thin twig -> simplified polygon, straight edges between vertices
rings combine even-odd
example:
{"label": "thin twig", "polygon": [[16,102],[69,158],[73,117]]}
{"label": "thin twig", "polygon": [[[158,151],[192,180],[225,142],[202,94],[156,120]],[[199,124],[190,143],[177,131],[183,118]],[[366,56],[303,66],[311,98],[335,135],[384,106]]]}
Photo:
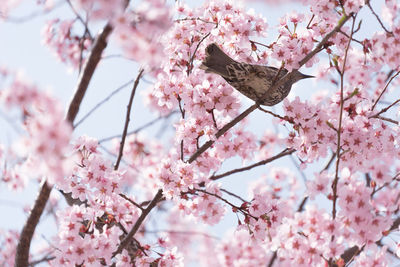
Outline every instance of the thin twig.
{"label": "thin twig", "polygon": [[305,185],[306,185],[307,181],[307,178],[303,171],[300,167],[299,165],[294,158],[293,155],[289,155],[291,156],[289,157],[293,164],[296,168],[302,178]]}
{"label": "thin twig", "polygon": [[335,153],[332,153],[332,155],[330,159],[326,165],[320,172],[321,173],[324,171],[328,170],[328,169],[333,161],[335,159],[336,155]]}
{"label": "thin twig", "polygon": [[394,34],[391,31],[387,30],[385,26],[383,24],[381,20],[374,10],[373,9],[371,5],[370,6],[370,1],[368,1],[370,0],[366,1],[366,3],[369,8],[378,21],[382,28],[389,34]]}
{"label": "thin twig", "polygon": [[183,18],[174,20],[174,22],[190,21],[194,21],[197,20],[205,23],[214,24],[218,24],[212,21],[209,21],[202,19],[198,17],[195,18],[189,17],[186,18]]}
{"label": "thin twig", "polygon": [[369,118],[375,118],[379,117],[380,114],[384,113],[390,109],[390,108],[394,106],[398,103],[400,102],[400,99],[397,100],[385,108],[382,109],[382,110],[377,113],[373,115],[369,116]]}
{"label": "thin twig", "polygon": [[120,193],[119,196],[120,196],[132,204],[138,208],[142,211],[144,210],[141,206],[131,199],[122,193]]}
{"label": "thin twig", "polygon": [[249,202],[247,201],[238,195],[235,194],[225,189],[221,188],[220,191],[224,192],[229,195],[234,197],[242,201],[243,202]]}
{"label": "thin twig", "polygon": [[70,7],[72,11],[80,22],[82,23],[85,28],[85,34],[87,34],[92,41],[93,38],[89,30],[87,21],[83,19],[72,4],[70,0],[66,0],[67,3]]}
{"label": "thin twig", "polygon": [[[357,43],[358,43],[363,46],[364,46],[363,42],[354,38],[351,39],[356,42]],[[350,36],[346,33],[341,30],[340,29],[339,33],[343,34],[345,37],[350,38]]]}
{"label": "thin twig", "polygon": [[153,209],[162,198],[163,193],[161,189],[160,189],[154,197],[146,209],[143,210],[140,216],[135,223],[131,230],[128,234],[122,241],[115,252],[113,253],[112,257],[114,257],[120,253],[121,253],[124,248],[128,245],[132,238],[136,233],[143,222],[152,209]]}
{"label": "thin twig", "polygon": [[308,196],[304,197],[297,210],[297,212],[302,212],[306,203],[308,199]]}
{"label": "thin twig", "polygon": [[130,97],[129,102],[127,106],[127,110],[126,115],[124,127],[120,143],[119,152],[116,162],[114,166],[114,170],[118,170],[123,154],[123,151],[126,138],[130,119],[130,115],[134,97],[137,88],[141,77],[144,71],[144,69],[140,69],[133,86]]}
{"label": "thin twig", "polygon": [[258,108],[258,109],[275,117],[281,119],[279,120],[287,121],[291,123],[288,118],[280,116],[281,115],[276,114],[273,112],[265,109],[261,107]]}
{"label": "thin twig", "polygon": [[201,189],[193,189],[199,192],[201,192],[205,194],[210,195],[224,202],[230,206],[234,209],[241,212],[244,216],[248,216],[253,218],[254,219],[258,220],[258,217],[254,216],[249,213],[245,211],[240,207],[233,204],[227,200],[220,196],[214,193],[208,192],[207,190]]}
{"label": "thin twig", "polygon": [[297,150],[293,149],[290,149],[286,148],[278,154],[274,156],[245,167],[234,169],[224,173],[218,175],[214,175],[209,178],[211,180],[217,180],[235,173],[246,171],[256,167],[261,166],[280,158],[291,154]]}
{"label": "thin twig", "polygon": [[[139,132],[146,128],[150,127],[151,126],[157,122],[163,119],[166,119],[173,115],[177,113],[177,111],[173,111],[171,112],[165,116],[161,116],[150,121],[141,126],[134,130],[127,133],[128,136]],[[115,138],[119,138],[123,135],[120,134],[118,135],[110,136],[99,140],[98,142],[101,143],[111,140]]]}
{"label": "thin twig", "polygon": [[373,117],[384,121],[386,121],[392,123],[396,125],[399,125],[399,121],[397,121],[393,119],[381,116],[375,116],[377,117]]}
{"label": "thin twig", "polygon": [[74,128],[78,127],[82,122],[86,119],[96,110],[100,107],[106,102],[110,100],[113,96],[132,83],[134,81],[132,78],[131,80],[122,85],[113,91],[106,97],[98,103],[76,123],[74,124]]}
{"label": "thin twig", "polygon": [[57,257],[53,256],[47,255],[45,256],[40,259],[33,261],[29,263],[29,267],[34,267],[34,266],[44,262],[48,262],[53,260]]}
{"label": "thin twig", "polygon": [[[384,88],[373,105],[371,109],[371,111],[373,111],[375,107],[387,89],[389,85],[395,77],[399,75],[400,73],[400,69],[396,74],[392,76],[386,84]],[[376,115],[378,115],[386,111],[381,112]],[[390,105],[388,109],[391,107]]]}
{"label": "thin twig", "polygon": [[209,33],[208,33],[204,36],[203,37],[198,43],[192,55],[189,60],[187,70],[187,75],[191,75],[190,74],[193,68],[193,64],[194,58],[198,49],[201,44],[211,33],[210,31]]}
{"label": "thin twig", "polygon": [[350,36],[345,52],[342,69],[340,75],[341,84],[340,89],[340,104],[339,123],[337,133],[337,137],[336,160],[336,165],[335,176],[334,180],[332,184],[333,197],[332,204],[333,202],[332,214],[332,218],[335,219],[336,217],[336,210],[337,192],[337,188],[339,177],[340,152],[341,148],[341,136],[342,124],[344,105],[344,76],[347,59],[348,53],[352,39],[355,23],[356,18],[354,16],[351,29]]}
{"label": "thin twig", "polygon": [[310,20],[307,25],[306,28],[309,29],[310,29],[310,26],[315,16],[315,14],[313,14],[311,18],[310,19]]}

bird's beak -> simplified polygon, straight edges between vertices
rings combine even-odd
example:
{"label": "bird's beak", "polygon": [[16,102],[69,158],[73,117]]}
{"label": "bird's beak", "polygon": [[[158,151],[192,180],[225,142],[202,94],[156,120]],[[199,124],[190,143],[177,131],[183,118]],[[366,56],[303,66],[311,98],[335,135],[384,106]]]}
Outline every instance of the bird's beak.
{"label": "bird's beak", "polygon": [[311,78],[315,78],[315,76],[302,74],[302,79]]}

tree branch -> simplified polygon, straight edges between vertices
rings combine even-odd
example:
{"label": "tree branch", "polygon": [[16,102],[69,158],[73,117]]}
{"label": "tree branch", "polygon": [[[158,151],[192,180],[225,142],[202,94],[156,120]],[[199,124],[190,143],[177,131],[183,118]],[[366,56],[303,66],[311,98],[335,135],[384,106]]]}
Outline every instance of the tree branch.
{"label": "tree branch", "polygon": [[370,0],[368,0],[367,2],[366,0],[366,5],[368,6],[372,13],[376,18],[379,23],[386,33],[387,32],[389,34],[393,34],[393,32],[392,32],[387,29],[386,28],[383,24],[383,23],[379,17],[373,9],[370,3]]}
{"label": "tree branch", "polygon": [[84,65],[83,70],[80,75],[78,81],[78,85],[76,89],[73,97],[69,105],[67,113],[67,119],[72,125],[79,110],[82,101],[92,77],[97,66],[101,58],[102,53],[107,45],[107,39],[113,29],[109,22],[103,29],[99,36],[95,40],[93,47]]}
{"label": "tree branch", "polygon": [[[371,109],[371,111],[373,111],[375,107],[378,103],[382,96],[385,92],[387,89],[389,85],[393,80],[394,78],[400,74],[400,70],[396,72],[395,75],[392,76],[386,84],[384,88],[373,105]],[[386,112],[387,111],[385,109],[382,110],[385,110],[385,111],[381,111],[378,113],[372,116],[371,117],[379,115],[382,113]],[[392,105],[387,108],[388,110]],[[395,103],[397,103],[396,101]]]}
{"label": "tree branch", "polygon": [[344,105],[344,76],[348,53],[352,39],[354,31],[355,21],[355,17],[353,17],[353,21],[350,36],[345,52],[342,69],[340,75],[341,82],[340,91],[340,103],[339,122],[337,133],[337,138],[336,161],[336,165],[335,178],[332,184],[333,197],[332,204],[332,215],[333,221],[336,217],[336,202],[338,197],[337,194],[337,188],[339,177],[340,152],[341,148],[341,136],[342,124]]}
{"label": "tree branch", "polygon": [[28,266],[29,254],[30,246],[34,232],[48,200],[52,188],[47,184],[46,180],[43,180],[39,194],[32,209],[26,222],[22,230],[16,250],[16,253],[14,267],[24,267]]}
{"label": "tree branch", "polygon": [[123,154],[123,151],[126,138],[129,124],[130,118],[131,109],[136,90],[139,83],[139,81],[144,71],[144,69],[140,69],[132,89],[128,105],[127,104],[127,109],[125,123],[119,149],[119,153],[116,162],[114,166],[114,170],[118,170]]}
{"label": "tree branch", "polygon": [[134,82],[133,78],[132,80],[130,80],[113,91],[106,97],[98,103],[88,112],[77,122],[74,124],[74,128],[75,128],[79,125],[85,120],[96,110],[109,100],[116,94],[129,85],[133,82]]}
{"label": "tree branch", "polygon": [[131,230],[128,234],[123,240],[120,244],[115,252],[114,252],[112,257],[114,257],[120,253],[122,252],[122,251],[128,244],[136,233],[143,222],[147,216],[150,212],[162,198],[163,193],[161,189],[160,189],[154,197],[146,209],[143,210],[140,216]]}
{"label": "tree branch", "polygon": [[261,166],[280,158],[293,153],[297,150],[293,149],[290,149],[286,148],[278,154],[274,156],[267,159],[263,160],[251,165],[245,167],[234,169],[224,173],[218,175],[214,175],[209,178],[211,180],[217,180],[235,173],[246,171],[251,169],[255,167]]}
{"label": "tree branch", "polygon": [[[131,131],[126,134],[129,135],[135,134],[141,131],[146,128],[151,126],[157,122],[163,119],[166,119],[170,117],[178,112],[179,111],[175,110],[164,116],[161,116],[154,119],[148,122],[134,130]],[[121,137],[120,133],[119,135],[115,135],[103,138],[98,141],[99,143],[100,144],[107,141],[111,140],[115,138],[119,138]]]}

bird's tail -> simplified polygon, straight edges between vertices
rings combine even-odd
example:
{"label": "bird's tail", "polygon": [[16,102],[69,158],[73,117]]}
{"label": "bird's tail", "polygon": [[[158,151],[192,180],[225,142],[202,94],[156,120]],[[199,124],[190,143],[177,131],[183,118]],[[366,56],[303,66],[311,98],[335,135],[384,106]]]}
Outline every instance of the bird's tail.
{"label": "bird's tail", "polygon": [[200,68],[206,71],[206,72],[210,72],[218,74],[224,77],[225,77],[229,76],[226,67],[227,65],[232,63],[236,63],[236,61],[235,61],[223,52],[221,48],[217,45],[217,44],[213,43],[209,45],[208,45],[205,51],[206,51],[206,56],[205,60],[201,64]]}

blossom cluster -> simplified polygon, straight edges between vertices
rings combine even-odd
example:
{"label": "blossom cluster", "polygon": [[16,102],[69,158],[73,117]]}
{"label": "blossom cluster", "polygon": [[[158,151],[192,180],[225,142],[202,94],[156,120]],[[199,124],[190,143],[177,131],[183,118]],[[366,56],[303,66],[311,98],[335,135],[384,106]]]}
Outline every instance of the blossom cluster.
{"label": "blossom cluster", "polygon": [[64,111],[58,103],[56,99],[49,94],[40,90],[34,85],[26,81],[22,74],[10,73],[8,86],[0,92],[0,102],[10,111],[15,109],[22,118],[25,134],[20,139],[16,140],[11,151],[11,155],[15,155],[15,160],[16,164],[11,164],[11,169],[5,169],[3,173],[6,181],[10,187],[16,189],[24,186],[27,177],[40,179],[45,176],[51,184],[63,181],[63,176],[70,173],[71,159],[64,157],[68,151],[72,132],[70,124],[64,120]]}
{"label": "blossom cluster", "polygon": [[59,60],[64,63],[70,64],[74,68],[79,68],[83,64],[86,55],[92,43],[91,37],[86,34],[80,36],[75,33],[73,29],[75,21],[73,20],[66,20],[55,19],[48,21],[44,28],[42,29],[43,43],[50,48]]}
{"label": "blossom cluster", "polygon": [[166,60],[165,59],[164,49],[160,39],[166,31],[171,27],[171,11],[163,0],[149,0],[140,2],[135,9],[124,12],[114,18],[113,23],[116,29],[115,30],[114,38],[116,38],[122,49],[124,56],[134,60],[151,70],[157,71],[162,61]]}

